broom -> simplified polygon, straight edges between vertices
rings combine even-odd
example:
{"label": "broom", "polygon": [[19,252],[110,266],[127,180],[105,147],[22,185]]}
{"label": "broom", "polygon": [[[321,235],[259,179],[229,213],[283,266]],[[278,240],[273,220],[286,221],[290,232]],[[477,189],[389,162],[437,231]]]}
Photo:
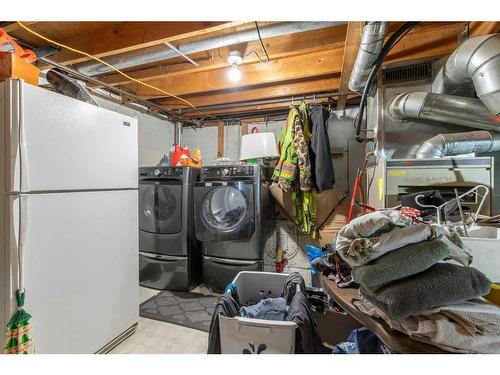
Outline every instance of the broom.
{"label": "broom", "polygon": [[7,325],[5,339],[4,354],[34,354],[34,349],[32,331],[31,315],[24,310],[25,294],[25,290],[23,284],[23,275],[22,254],[23,248],[24,228],[25,227],[22,223],[21,216],[25,217],[27,215],[21,215],[22,212],[21,207],[21,195],[18,197],[19,201],[19,227],[18,254],[18,289],[16,293],[17,310],[11,318]]}

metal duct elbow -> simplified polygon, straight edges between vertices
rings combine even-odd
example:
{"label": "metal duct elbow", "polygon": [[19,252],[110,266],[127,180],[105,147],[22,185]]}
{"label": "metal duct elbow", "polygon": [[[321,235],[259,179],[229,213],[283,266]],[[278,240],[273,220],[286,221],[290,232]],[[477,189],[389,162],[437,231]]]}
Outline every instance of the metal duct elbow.
{"label": "metal duct elbow", "polygon": [[500,150],[500,134],[496,133],[491,133],[487,131],[472,131],[471,132],[444,134],[437,135],[424,142],[417,151],[416,156],[417,159],[433,158],[442,158],[448,156],[453,156],[474,153],[484,153],[498,151]]}
{"label": "metal duct elbow", "polygon": [[489,111],[479,99],[426,92],[414,92],[401,94],[392,99],[387,108],[387,112],[390,117],[395,120],[411,120],[451,124],[473,128],[500,132],[500,123],[496,117],[491,115]]}
{"label": "metal duct elbow", "polygon": [[472,83],[479,98],[488,109],[490,113],[496,116],[500,115],[500,34],[491,34],[471,38],[462,43],[448,58],[445,65],[438,74],[433,84],[433,92],[448,94],[451,93],[457,93],[457,88],[462,88],[468,84]]}
{"label": "metal duct elbow", "polygon": [[348,86],[351,91],[361,94],[364,88],[371,69],[383,46],[384,40],[387,30],[387,22],[369,22],[364,26],[361,38],[359,50],[352,70]]}

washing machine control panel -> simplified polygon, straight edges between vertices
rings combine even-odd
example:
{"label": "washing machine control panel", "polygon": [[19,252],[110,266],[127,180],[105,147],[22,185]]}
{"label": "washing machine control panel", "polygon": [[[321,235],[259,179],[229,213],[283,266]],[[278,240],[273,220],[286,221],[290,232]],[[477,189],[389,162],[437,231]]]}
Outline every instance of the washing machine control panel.
{"label": "washing machine control panel", "polygon": [[163,177],[178,178],[182,177],[183,172],[183,168],[181,167],[158,167],[156,168],[147,168],[141,169],[140,174],[141,177],[156,177],[161,178]]}
{"label": "washing machine control panel", "polygon": [[231,166],[209,167],[203,167],[201,171],[201,178],[205,179],[240,177],[254,177],[254,166],[240,165],[242,166]]}

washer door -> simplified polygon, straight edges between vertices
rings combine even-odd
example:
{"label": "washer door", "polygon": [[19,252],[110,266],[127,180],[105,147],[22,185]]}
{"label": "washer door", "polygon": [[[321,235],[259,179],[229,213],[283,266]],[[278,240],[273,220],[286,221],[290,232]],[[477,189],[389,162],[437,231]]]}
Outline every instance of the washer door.
{"label": "washer door", "polygon": [[195,191],[196,201],[195,205],[196,213],[196,236],[201,241],[219,241],[240,239],[250,237],[255,231],[253,186],[251,182],[242,182],[222,183],[199,183],[195,185]]}
{"label": "washer door", "polygon": [[171,234],[180,232],[182,229],[182,183],[177,181],[167,181],[153,180],[151,181],[141,181],[139,188],[139,198],[140,202],[139,213],[139,228],[144,231],[154,233]]}

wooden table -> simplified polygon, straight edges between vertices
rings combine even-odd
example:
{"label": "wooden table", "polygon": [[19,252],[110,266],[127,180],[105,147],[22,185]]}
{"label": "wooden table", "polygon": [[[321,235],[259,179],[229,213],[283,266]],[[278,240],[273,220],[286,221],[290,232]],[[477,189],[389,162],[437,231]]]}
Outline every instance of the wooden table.
{"label": "wooden table", "polygon": [[448,352],[433,346],[412,339],[400,332],[391,329],[385,321],[381,319],[372,317],[360,311],[354,306],[353,301],[359,298],[358,290],[354,288],[338,288],[334,281],[329,280],[326,276],[322,276],[322,282],[324,289],[333,300],[343,309],[354,318],[367,328],[377,335],[387,348],[394,352],[404,354],[444,354]]}

